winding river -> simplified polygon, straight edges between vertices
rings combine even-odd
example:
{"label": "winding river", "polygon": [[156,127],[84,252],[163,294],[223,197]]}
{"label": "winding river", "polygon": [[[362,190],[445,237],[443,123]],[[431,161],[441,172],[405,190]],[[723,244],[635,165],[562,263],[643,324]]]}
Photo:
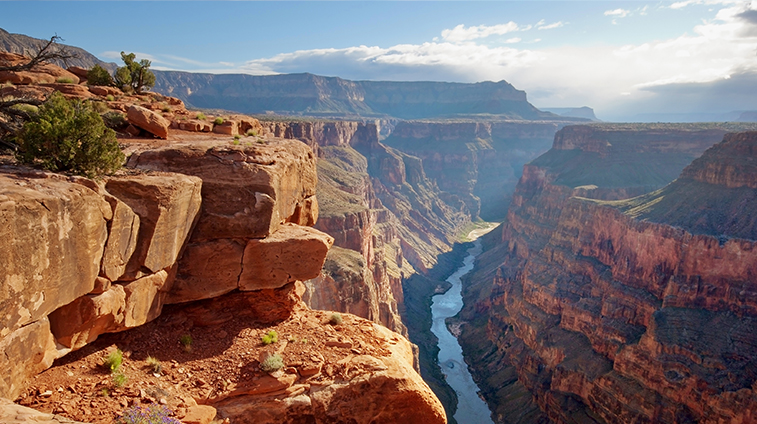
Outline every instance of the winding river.
{"label": "winding river", "polygon": [[446,382],[454,389],[458,397],[457,412],[453,415],[459,424],[493,424],[487,404],[477,395],[479,389],[473,380],[463,359],[462,350],[456,338],[448,329],[445,323],[445,319],[456,315],[464,305],[461,293],[461,278],[473,268],[475,257],[480,254],[482,249],[479,237],[494,228],[494,224],[488,227],[475,230],[470,233],[469,239],[474,239],[474,245],[467,250],[467,254],[461,267],[446,280],[453,285],[446,293],[433,296],[432,301],[432,331],[439,340],[438,345],[440,349],[438,359],[441,368],[446,378]]}

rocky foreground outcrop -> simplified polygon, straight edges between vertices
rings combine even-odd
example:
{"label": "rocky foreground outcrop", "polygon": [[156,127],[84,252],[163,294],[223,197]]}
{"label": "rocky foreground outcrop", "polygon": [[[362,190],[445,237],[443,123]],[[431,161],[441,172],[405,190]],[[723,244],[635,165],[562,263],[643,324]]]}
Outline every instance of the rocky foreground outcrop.
{"label": "rocky foreground outcrop", "polygon": [[[223,322],[229,308],[236,309],[235,319],[247,317],[250,323],[272,323],[295,319],[300,322],[310,313],[300,300],[301,291],[293,291],[295,282],[318,276],[333,238],[311,227],[319,215],[315,196],[316,164],[312,150],[298,141],[273,139],[241,146],[228,142],[208,139],[155,148],[131,148],[130,170],[100,182],[7,166],[0,170],[0,218],[5,246],[0,251],[2,294],[0,308],[4,317],[0,331],[1,367],[11,371],[0,378],[0,393],[11,400],[25,391],[32,378],[72,351],[89,352],[90,346],[108,333],[138,329],[160,317],[166,305],[174,304],[171,314],[194,309],[194,321],[215,315],[202,325]],[[369,385],[358,391],[379,410],[393,407],[415,396],[425,399],[429,422],[443,422],[444,411],[414,370],[411,345],[406,342],[382,372],[361,377]],[[341,408],[338,398],[359,384],[348,379],[331,388],[332,393],[314,404],[316,412],[289,414],[294,423],[317,415],[316,422],[333,422],[324,417]],[[275,290],[286,290],[285,301],[267,301]],[[402,340],[386,329],[382,337]],[[248,307],[233,304],[241,296]],[[237,417],[231,411],[224,416]],[[366,395],[376,389],[376,396]]]}
{"label": "rocky foreground outcrop", "polygon": [[[754,133],[731,134],[683,170],[679,179],[656,192],[630,200],[606,201],[650,189],[677,165],[676,157],[697,154],[718,131],[678,129],[668,140],[659,127],[632,137],[609,136],[584,128],[567,127],[556,136],[553,150],[526,166],[500,237],[480,259],[467,290],[462,341],[471,367],[498,422],[753,422],[757,413],[754,366],[757,342],[754,336],[757,259],[754,239],[745,239],[747,224],[713,228],[703,224],[733,212],[733,208],[720,209],[710,196],[716,192],[720,200],[742,198],[749,185],[729,182],[755,180],[757,173],[750,165],[757,139]],[[602,161],[622,164],[612,169],[627,180],[602,177]],[[574,158],[594,159],[596,167],[573,162]],[[693,197],[692,183],[705,190]],[[700,221],[677,219],[698,215]],[[666,160],[655,166],[657,154]]]}

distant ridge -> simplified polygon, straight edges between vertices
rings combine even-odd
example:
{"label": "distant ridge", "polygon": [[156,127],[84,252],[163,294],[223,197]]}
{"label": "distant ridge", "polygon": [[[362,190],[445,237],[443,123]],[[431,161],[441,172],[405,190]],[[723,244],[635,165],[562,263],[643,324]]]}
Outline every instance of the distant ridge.
{"label": "distant ridge", "polygon": [[535,120],[565,119],[554,114],[541,111],[528,102],[524,91],[518,90],[505,81],[472,83],[364,81],[351,81],[336,77],[325,77],[307,73],[260,76],[237,74],[208,74],[171,71],[156,71],[156,82],[155,91],[180,98],[186,103],[195,107],[227,109],[252,114],[272,113],[282,115],[393,117],[403,119],[417,119],[480,115],[495,115],[502,119]]}
{"label": "distant ridge", "polygon": [[[222,109],[251,114],[297,115],[330,118],[384,118],[417,119],[452,118],[510,120],[565,120],[586,121],[581,117],[566,117],[539,110],[528,102],[524,91],[518,90],[506,81],[470,83],[425,82],[352,81],[336,77],[319,76],[307,73],[260,76],[241,74],[212,74],[154,70],[157,79],[153,91],[180,98],[189,106],[212,109]],[[20,34],[12,34],[0,28],[0,48],[14,53],[34,54],[45,41]],[[113,72],[116,64],[103,62],[90,53],[78,47],[66,46],[80,57],[58,66],[78,66],[87,68],[98,64]]]}

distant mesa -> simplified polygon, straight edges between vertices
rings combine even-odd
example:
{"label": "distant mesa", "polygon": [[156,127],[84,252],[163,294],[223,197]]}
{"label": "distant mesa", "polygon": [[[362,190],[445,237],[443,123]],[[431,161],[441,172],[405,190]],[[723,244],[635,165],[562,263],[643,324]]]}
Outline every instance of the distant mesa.
{"label": "distant mesa", "polygon": [[541,110],[553,113],[562,117],[582,118],[587,119],[593,121],[600,121],[595,115],[593,109],[584,105],[583,107],[554,108],[550,107],[546,108],[541,108]]}

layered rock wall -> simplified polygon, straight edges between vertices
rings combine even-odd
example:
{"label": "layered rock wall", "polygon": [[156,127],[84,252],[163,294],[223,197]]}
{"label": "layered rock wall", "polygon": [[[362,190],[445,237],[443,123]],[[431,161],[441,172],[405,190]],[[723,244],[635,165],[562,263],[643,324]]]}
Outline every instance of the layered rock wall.
{"label": "layered rock wall", "polygon": [[318,190],[320,202],[320,216],[316,227],[334,237],[337,248],[330,252],[321,276],[308,283],[304,299],[313,308],[350,312],[375,321],[404,334],[406,330],[399,315],[403,300],[402,277],[432,267],[438,254],[450,248],[453,236],[467,220],[463,206],[450,195],[452,206],[441,199],[441,193],[425,176],[422,163],[417,159],[389,149],[378,141],[378,124],[343,122],[264,121],[262,125],[267,133],[278,136],[296,137],[318,151]]}
{"label": "layered rock wall", "polygon": [[521,121],[485,122],[479,121],[441,122],[407,121],[398,124],[392,133],[385,141],[387,145],[420,158],[423,162],[426,175],[436,181],[441,190],[455,195],[464,201],[473,218],[498,219],[504,217],[511,194],[520,176],[522,166],[548,149],[557,130],[564,126],[566,122],[533,122]]}
{"label": "layered rock wall", "polygon": [[[3,380],[2,395],[13,399],[20,391],[25,379],[51,366],[52,360],[95,340],[100,334],[133,328],[159,317],[163,304],[210,298],[235,289],[250,290],[279,287],[293,281],[317,276],[332,240],[329,236],[299,224],[312,225],[318,215],[315,194],[315,162],[311,150],[297,141],[282,141],[251,151],[229,149],[212,144],[188,146],[142,152],[132,156],[133,166],[147,170],[109,178],[99,184],[85,179],[14,168],[3,168],[2,181],[3,216],[6,245],[2,252],[4,291],[1,305],[4,312],[2,335],[7,369],[17,370]],[[239,246],[237,258],[224,257],[226,262],[208,260],[219,253],[218,244]],[[223,267],[233,261],[232,273]],[[184,173],[165,172],[168,167]],[[210,249],[206,243],[218,243]]]}
{"label": "layered rock wall", "polygon": [[[649,152],[689,155],[705,149],[705,138],[717,135],[716,131],[673,134],[669,143],[659,132],[617,138],[609,147],[606,135],[570,126],[556,135],[554,149],[525,168],[498,244],[482,256],[467,289],[464,317],[478,327],[464,327],[465,352],[498,421],[512,422],[751,422],[757,411],[753,357],[756,344],[748,329],[754,325],[757,263],[754,240],[723,238],[723,233],[710,235],[695,225],[672,227],[668,221],[686,200],[693,201],[690,211],[711,192],[735,196],[745,187],[728,187],[728,181],[757,177],[748,164],[752,145],[757,143],[753,133],[729,136],[684,170],[680,178],[658,192],[625,201],[592,200],[573,196],[620,199],[653,182],[630,178],[628,188],[609,180],[604,185],[595,167],[581,174],[575,170],[577,165],[561,161],[588,151],[615,162],[621,157],[632,165]],[[687,179],[712,186],[692,200]],[[512,402],[512,393],[529,392],[531,401]],[[470,337],[485,334],[485,343]],[[658,170],[655,178],[669,171]],[[565,185],[569,180],[581,185]]]}

